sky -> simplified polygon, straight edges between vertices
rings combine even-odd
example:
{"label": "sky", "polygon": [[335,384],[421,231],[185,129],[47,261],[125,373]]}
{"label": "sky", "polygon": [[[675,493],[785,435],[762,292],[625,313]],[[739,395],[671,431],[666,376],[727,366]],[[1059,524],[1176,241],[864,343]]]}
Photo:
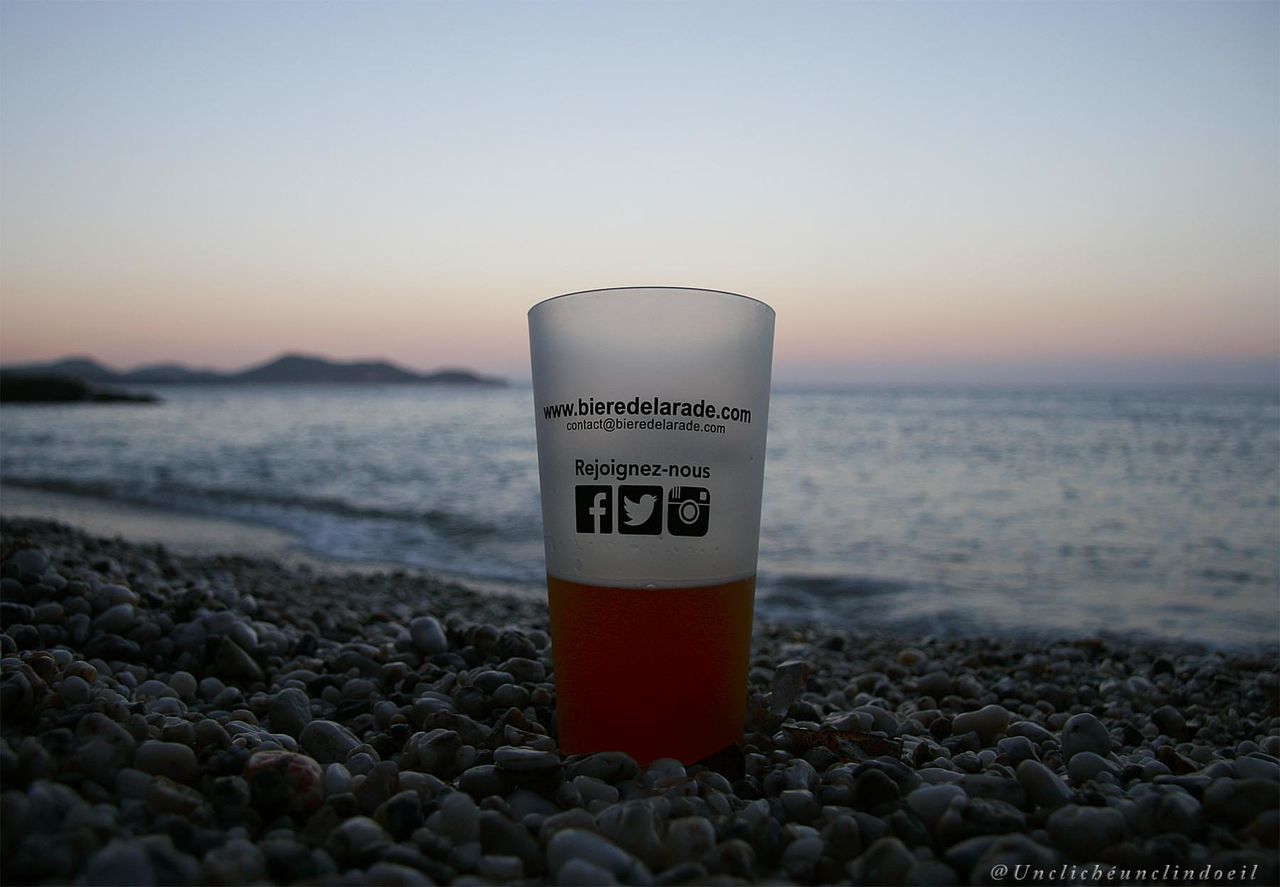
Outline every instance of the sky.
{"label": "sky", "polygon": [[384,357],[418,369],[455,365],[528,378],[527,308],[550,295],[599,287],[663,284],[731,290],[763,299],[777,309],[775,379],[798,383],[1001,381],[1277,382],[1280,354],[1280,5],[1272,2],[880,3],[865,2],[57,3],[2,1],[0,5],[0,361],[16,362],[87,353],[120,367],[173,359],[201,366],[242,367],[289,349],[341,358]]}

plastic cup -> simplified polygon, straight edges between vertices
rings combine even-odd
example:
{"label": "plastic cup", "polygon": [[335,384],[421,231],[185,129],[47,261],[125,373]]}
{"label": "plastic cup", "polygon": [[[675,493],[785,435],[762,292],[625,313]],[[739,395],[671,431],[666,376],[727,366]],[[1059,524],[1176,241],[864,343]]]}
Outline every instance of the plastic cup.
{"label": "plastic cup", "polygon": [[575,293],[539,302],[528,313],[560,747],[567,754],[621,749],[643,763],[664,756],[692,763],[741,741],[752,622],[771,371],[774,313],[768,305],[747,297],[702,288],[613,288]]}

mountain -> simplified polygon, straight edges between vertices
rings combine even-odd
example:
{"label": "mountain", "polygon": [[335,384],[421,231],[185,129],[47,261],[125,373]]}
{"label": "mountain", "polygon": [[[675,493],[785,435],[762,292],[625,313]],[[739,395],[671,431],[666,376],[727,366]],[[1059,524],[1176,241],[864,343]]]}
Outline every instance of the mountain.
{"label": "mountain", "polygon": [[90,357],[76,356],[45,364],[28,364],[2,367],[5,372],[24,375],[59,376],[72,377],[91,382],[113,382],[119,380],[119,374]]}
{"label": "mountain", "polygon": [[396,383],[421,381],[423,377],[385,362],[335,362],[321,358],[297,354],[287,354],[265,364],[233,375],[229,381],[245,383],[341,383],[355,382],[376,383]]}
{"label": "mountain", "polygon": [[177,384],[219,382],[226,381],[226,374],[210,370],[196,370],[177,363],[162,363],[147,366],[119,374],[119,381],[142,384]]}
{"label": "mountain", "polygon": [[418,373],[384,361],[335,361],[320,357],[295,353],[284,355],[260,365],[236,372],[223,372],[193,369],[174,362],[151,365],[124,372],[117,372],[88,357],[73,357],[46,364],[28,364],[3,367],[4,372],[17,376],[55,376],[80,379],[86,382],[129,384],[301,384],[348,383],[386,384],[391,383],[505,386],[505,379],[484,376],[465,369],[450,368],[427,374]]}

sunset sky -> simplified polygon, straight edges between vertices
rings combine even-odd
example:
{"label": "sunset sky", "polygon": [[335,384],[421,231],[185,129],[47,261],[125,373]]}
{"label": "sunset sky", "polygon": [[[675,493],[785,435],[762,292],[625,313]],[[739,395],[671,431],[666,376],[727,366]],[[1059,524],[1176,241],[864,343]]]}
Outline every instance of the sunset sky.
{"label": "sunset sky", "polygon": [[1280,5],[1272,2],[1158,3],[548,3],[4,3],[0,4],[0,357],[5,363],[88,353],[121,367],[163,360],[236,368],[290,349],[343,357],[386,357],[419,369],[455,364],[527,378],[527,308],[559,292],[633,284],[702,286],[752,294],[777,308],[776,376],[782,381],[1275,381],[1280,339]]}

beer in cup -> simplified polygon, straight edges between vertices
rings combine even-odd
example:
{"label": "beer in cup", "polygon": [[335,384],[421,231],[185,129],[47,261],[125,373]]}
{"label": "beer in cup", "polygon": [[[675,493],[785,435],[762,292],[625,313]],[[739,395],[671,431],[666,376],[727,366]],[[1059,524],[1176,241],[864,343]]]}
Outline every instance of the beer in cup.
{"label": "beer in cup", "polygon": [[622,749],[642,763],[664,756],[694,763],[742,739],[758,545],[775,314],[768,305],[748,297],[700,288],[612,288],[574,293],[540,302],[528,313],[560,748],[567,754]]}

